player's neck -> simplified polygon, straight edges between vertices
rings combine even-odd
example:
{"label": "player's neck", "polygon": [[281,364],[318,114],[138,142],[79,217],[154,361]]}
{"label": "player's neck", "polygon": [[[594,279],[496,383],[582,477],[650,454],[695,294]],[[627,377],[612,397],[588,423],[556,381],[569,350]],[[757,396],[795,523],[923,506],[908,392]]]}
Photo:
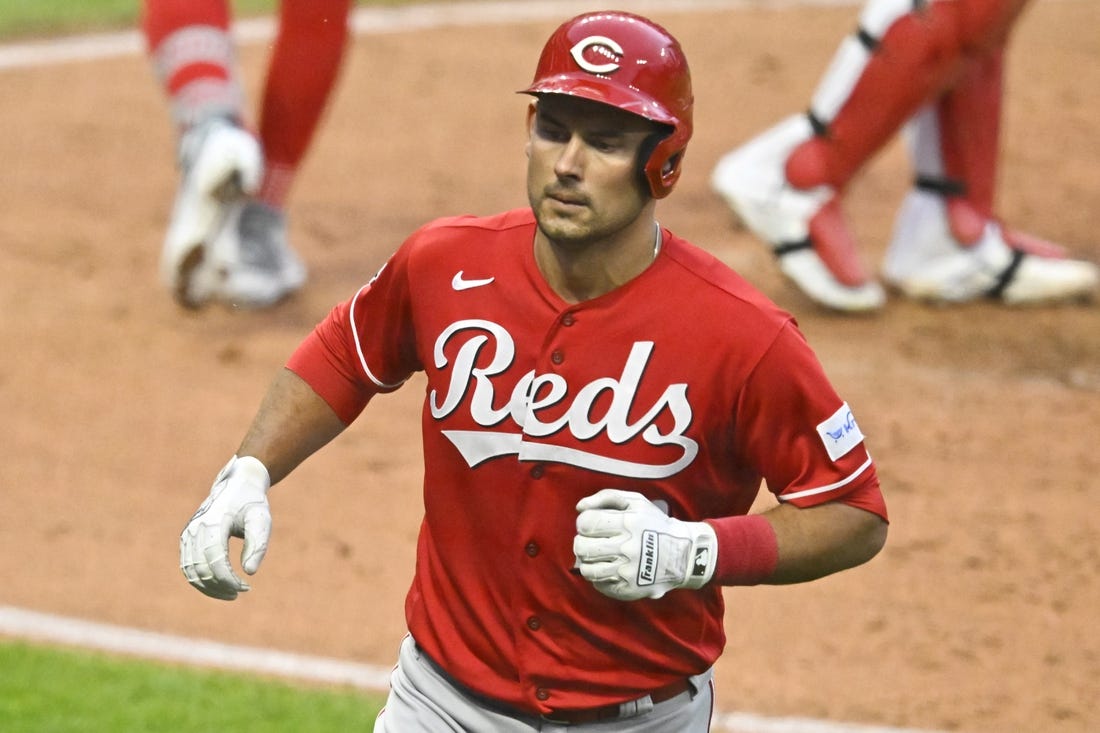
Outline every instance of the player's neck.
{"label": "player's neck", "polygon": [[579,303],[601,296],[625,284],[639,275],[652,264],[658,254],[661,243],[660,228],[656,221],[649,219],[642,225],[620,233],[614,237],[581,245],[553,242],[537,229],[534,246],[536,263],[549,286],[566,302]]}

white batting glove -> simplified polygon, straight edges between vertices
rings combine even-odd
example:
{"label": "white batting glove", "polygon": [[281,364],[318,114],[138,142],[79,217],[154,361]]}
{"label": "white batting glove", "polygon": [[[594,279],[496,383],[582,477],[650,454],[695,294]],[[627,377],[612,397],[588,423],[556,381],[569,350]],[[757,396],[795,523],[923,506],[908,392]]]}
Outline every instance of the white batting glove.
{"label": "white batting glove", "polygon": [[238,537],[244,540],[241,560],[244,571],[251,576],[256,572],[267,550],[272,521],[266,494],[271,485],[267,468],[256,458],[234,456],[217,475],[210,493],[187,524],[180,537],[180,567],[187,580],[202,593],[217,599],[232,600],[250,588],[233,570],[229,557],[229,537]]}
{"label": "white batting glove", "polygon": [[717,539],[714,529],[706,522],[687,522],[671,518],[641,493],[609,489],[604,489],[578,502],[577,534],[574,540],[574,552],[580,573],[602,593],[613,598],[627,601],[648,598],[661,598],[667,591],[679,588],[697,589],[707,583],[713,575],[717,557]]}

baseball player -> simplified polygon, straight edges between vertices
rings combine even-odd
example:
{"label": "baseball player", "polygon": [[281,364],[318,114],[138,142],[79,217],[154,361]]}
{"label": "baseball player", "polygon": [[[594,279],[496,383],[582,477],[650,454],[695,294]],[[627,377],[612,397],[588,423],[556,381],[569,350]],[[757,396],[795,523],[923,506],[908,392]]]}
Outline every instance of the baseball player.
{"label": "baseball player", "polygon": [[314,134],[337,77],[347,43],[351,0],[281,0],[277,34],[268,67],[256,132],[248,125],[227,0],[145,0],[142,27],[156,75],[169,100],[171,114],[179,135],[178,161],[181,177],[162,251],[160,276],[181,305],[194,309],[214,300],[238,307],[268,307],[301,288],[307,277],[306,267],[287,241],[285,206],[287,194]]}
{"label": "baseball player", "polygon": [[884,280],[909,297],[947,303],[987,298],[1010,304],[1077,300],[1094,295],[1100,281],[1095,263],[1068,259],[1063,248],[1009,228],[1000,222],[994,210],[1006,39],[1028,0],[867,0],[856,31],[844,39],[816,89],[806,113],[790,116],[719,160],[711,182],[749,229],[773,248],[782,270],[810,299],[840,311],[870,311],[885,305],[885,291],[864,265],[841,209],[844,191],[857,172],[907,121],[916,174],[914,187],[903,202],[883,265]]}
{"label": "baseball player", "polygon": [[[249,588],[229,564],[228,537],[243,537],[243,572],[256,573],[270,539],[268,488],[351,424],[374,396],[397,389],[416,371],[427,375],[423,419],[425,511],[406,611],[408,630],[376,732],[470,731],[513,733],[554,730],[699,733],[708,729],[713,707],[712,666],[724,647],[722,586],[805,582],[864,563],[885,541],[887,516],[876,473],[852,410],[836,393],[794,321],[718,260],[658,224],[655,205],[675,187],[692,132],[692,91],[688,66],[678,41],[651,20],[620,12],[596,12],[569,19],[548,38],[527,93],[527,207],[486,217],[461,216],[433,221],[411,235],[372,279],[338,307],[302,342],[271,386],[248,433],[181,536],[181,568],[194,587],[215,598],[232,599]],[[765,513],[748,515],[763,480],[781,502]]]}

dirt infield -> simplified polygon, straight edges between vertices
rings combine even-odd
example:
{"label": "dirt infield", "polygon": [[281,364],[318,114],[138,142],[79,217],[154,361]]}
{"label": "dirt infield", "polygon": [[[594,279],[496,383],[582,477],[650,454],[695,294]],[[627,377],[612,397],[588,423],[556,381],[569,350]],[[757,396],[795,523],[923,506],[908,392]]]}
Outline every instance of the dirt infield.
{"label": "dirt infield", "polygon": [[[362,283],[413,228],[442,213],[487,213],[523,204],[522,87],[555,20],[475,29],[442,28],[357,38],[331,110],[292,196],[292,237],[312,269],[303,294],[268,313],[180,312],[157,281],[156,263],[175,178],[166,107],[145,60],[137,56],[0,72],[0,301],[2,307],[0,514],[0,603],[150,629],[388,665],[395,659],[420,510],[419,383],[377,401],[345,435],[273,491],[274,545],[251,593],[234,604],[216,603],[189,589],[176,568],[177,534],[240,437],[272,373],[311,326]],[[857,413],[880,471],[894,523],[886,550],[871,565],[806,586],[729,590],[728,651],[718,667],[721,709],[983,733],[1071,733],[1100,730],[1100,519],[1095,509],[1100,471],[1100,306],[1011,310],[983,304],[943,310],[894,299],[880,316],[848,319],[818,312],[781,279],[762,247],[737,230],[706,182],[712,164],[726,149],[804,103],[855,9],[824,8],[652,13],[682,39],[693,65],[698,122],[679,189],[658,208],[663,224],[718,254],[795,314],[837,385]],[[1092,0],[1039,1],[1021,23],[1010,59],[1000,205],[1010,222],[1067,244],[1076,255],[1100,262],[1100,33],[1100,7]],[[858,180],[848,206],[869,260],[878,261],[909,174],[904,152],[896,142]],[[255,96],[266,48],[252,45],[241,56]]]}

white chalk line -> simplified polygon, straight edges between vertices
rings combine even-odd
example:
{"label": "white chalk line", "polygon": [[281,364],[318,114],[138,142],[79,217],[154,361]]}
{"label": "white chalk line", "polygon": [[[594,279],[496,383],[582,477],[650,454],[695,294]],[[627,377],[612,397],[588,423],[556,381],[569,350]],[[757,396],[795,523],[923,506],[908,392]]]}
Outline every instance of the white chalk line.
{"label": "white chalk line", "polygon": [[[353,11],[351,25],[353,33],[360,35],[375,35],[447,27],[481,26],[568,18],[573,14],[603,7],[603,3],[586,0],[553,0],[514,2],[495,0],[483,2],[430,3],[391,7],[360,7]],[[139,31],[133,30],[41,40],[0,45],[0,70],[46,66],[82,61],[143,55],[146,41]],[[807,6],[853,6],[860,0],[620,0],[611,4],[619,9],[640,13],[650,12],[673,13],[713,10]],[[232,25],[236,40],[242,44],[263,43],[274,37],[276,24],[274,16],[238,20]]]}
{"label": "white chalk line", "polygon": [[[338,685],[376,692],[388,691],[390,669],[355,662],[184,637],[55,615],[0,605],[0,635],[148,659]],[[473,2],[356,8],[351,28],[356,35],[375,35],[453,26],[476,26],[555,19],[600,7],[601,3],[548,0],[544,2]],[[0,70],[37,67],[145,54],[144,39],[137,30],[0,45]],[[714,722],[715,730],[731,733],[930,733],[934,731],[788,717],[769,717],[743,712],[718,713]],[[810,6],[854,6],[862,0],[620,0],[613,5],[626,11],[674,13],[713,10]],[[267,17],[234,22],[234,35],[242,45],[270,41],[275,32],[275,19]]]}
{"label": "white chalk line", "polygon": [[389,670],[358,663],[178,636],[55,615],[7,606],[0,606],[0,634],[26,640],[71,646],[80,648],[170,662],[321,682],[379,691],[388,689]]}
{"label": "white chalk line", "polygon": [[[9,606],[0,606],[0,635],[36,642],[62,645],[165,662],[345,686],[380,693],[388,691],[390,668],[336,659],[178,636],[33,611]],[[717,714],[713,729],[727,733],[936,733],[929,731],[849,723],[838,723],[806,718],[770,717],[741,712]]]}

